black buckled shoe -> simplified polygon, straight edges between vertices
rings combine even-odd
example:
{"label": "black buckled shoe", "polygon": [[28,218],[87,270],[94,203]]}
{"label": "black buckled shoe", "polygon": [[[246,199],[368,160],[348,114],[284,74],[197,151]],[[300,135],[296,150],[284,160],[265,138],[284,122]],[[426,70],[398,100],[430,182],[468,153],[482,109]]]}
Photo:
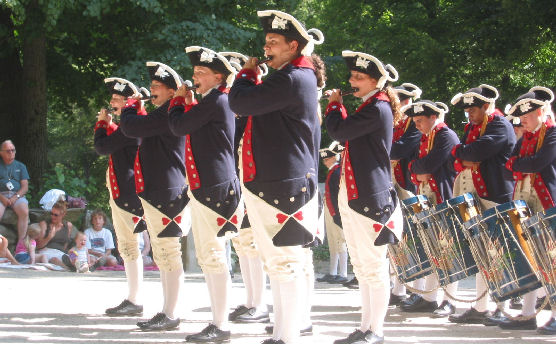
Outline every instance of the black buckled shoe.
{"label": "black buckled shoe", "polygon": [[500,309],[496,309],[496,310],[491,316],[487,316],[483,322],[484,327],[485,326],[496,326],[501,322],[507,320],[507,318],[505,317]]}
{"label": "black buckled shoe", "polygon": [[[313,335],[313,329],[312,325],[309,325],[309,326],[300,330],[300,336],[308,336]],[[272,334],[273,332],[273,325],[270,325],[265,327],[265,332],[268,334]]]}
{"label": "black buckled shoe", "polygon": [[106,309],[105,314],[108,316],[139,316],[143,314],[143,306],[134,304],[126,299],[121,302],[118,306]]}
{"label": "black buckled shoe", "polygon": [[361,343],[365,343],[364,341],[366,336],[371,334],[373,333],[369,330],[365,331],[367,332],[362,332],[362,331],[358,329],[353,332],[343,339],[339,339],[334,341],[333,344],[348,344]]}
{"label": "black buckled shoe", "polygon": [[522,317],[520,316],[519,316],[514,320],[509,319],[499,322],[498,326],[503,329],[510,330],[533,330],[537,329],[536,320],[536,318],[534,317],[528,320],[519,319]]}
{"label": "black buckled shoe", "polygon": [[406,299],[401,302],[401,305],[405,305],[408,306],[412,304],[420,298],[422,297],[420,295],[415,293],[411,293]]}
{"label": "black buckled shoe", "polygon": [[447,317],[455,313],[456,307],[447,300],[444,300],[440,305],[433,313],[433,317],[439,318],[446,317]]}
{"label": "black buckled shoe", "polygon": [[248,310],[248,311],[238,316],[235,320],[236,322],[243,323],[266,323],[270,322],[269,312],[268,311],[264,311],[256,310],[258,309],[254,307],[249,309]]}
{"label": "black buckled shoe", "polygon": [[221,330],[213,324],[210,324],[200,332],[196,334],[188,335],[185,338],[186,342],[201,343],[213,343],[228,342],[230,339],[230,331],[225,331]]}
{"label": "black buckled shoe", "polygon": [[67,254],[64,254],[62,257],[62,262],[67,266],[70,271],[75,272],[76,272],[76,268],[74,264],[71,261],[71,260]]}
{"label": "black buckled shoe", "polygon": [[483,324],[483,323],[489,314],[489,311],[479,312],[472,307],[463,313],[458,315],[450,315],[448,319],[451,322],[455,323],[476,324]]}
{"label": "black buckled shoe", "polygon": [[556,320],[553,316],[546,324],[541,327],[537,328],[537,333],[544,335],[555,335],[556,333]]}
{"label": "black buckled shoe", "polygon": [[347,278],[340,275],[336,275],[333,280],[329,281],[328,282],[328,283],[333,284],[342,284],[348,282],[348,280]]}
{"label": "black buckled shoe", "polygon": [[237,317],[245,313],[250,309],[244,305],[238,305],[230,314],[229,312],[228,320],[231,321],[235,321]]}
{"label": "black buckled shoe", "polygon": [[400,307],[402,311],[409,312],[431,312],[435,311],[438,307],[438,305],[436,301],[428,301],[423,298],[424,297],[418,296],[417,297],[414,302],[410,304],[404,303]]}
{"label": "black buckled shoe", "polygon": [[358,281],[356,277],[355,276],[352,280],[342,283],[342,285],[350,289],[357,289],[359,288]]}
{"label": "black buckled shoe", "polygon": [[391,293],[390,296],[389,305],[395,305],[399,306],[400,305],[408,298],[407,295],[395,295]]}
{"label": "black buckled shoe", "polygon": [[336,275],[327,274],[321,277],[316,279],[317,282],[329,282],[334,280],[336,276]]}
{"label": "black buckled shoe", "polygon": [[178,328],[180,324],[180,318],[172,319],[168,318],[164,313],[157,313],[154,317],[147,321],[142,321],[137,323],[137,326],[143,331],[157,331],[174,330]]}

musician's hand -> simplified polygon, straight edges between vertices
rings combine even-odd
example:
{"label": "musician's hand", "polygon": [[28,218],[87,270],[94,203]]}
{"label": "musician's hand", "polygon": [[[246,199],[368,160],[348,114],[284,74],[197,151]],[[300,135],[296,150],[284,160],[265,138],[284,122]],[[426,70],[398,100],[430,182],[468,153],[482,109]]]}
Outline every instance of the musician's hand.
{"label": "musician's hand", "polygon": [[101,109],[98,116],[98,121],[104,121],[110,124],[112,120],[112,117],[108,110],[104,108],[101,108]]}
{"label": "musician's hand", "polygon": [[250,57],[247,61],[243,66],[243,69],[249,69],[254,70],[258,75],[258,71],[259,72],[257,67],[258,59],[254,57]]}
{"label": "musician's hand", "polygon": [[191,90],[189,90],[185,95],[185,102],[187,105],[191,104],[194,100],[194,92]]}
{"label": "musician's hand", "polygon": [[185,98],[188,92],[188,91],[185,85],[180,86],[174,95],[174,98],[179,97],[183,97]]}
{"label": "musician's hand", "polygon": [[430,178],[431,180],[431,174],[417,174],[416,177],[419,182],[425,182],[429,180]]}
{"label": "musician's hand", "polygon": [[342,104],[343,102],[342,96],[341,95],[341,91],[338,89],[331,89],[333,90],[328,90],[324,93],[329,96],[328,101],[329,99],[329,104],[333,102],[338,102]]}

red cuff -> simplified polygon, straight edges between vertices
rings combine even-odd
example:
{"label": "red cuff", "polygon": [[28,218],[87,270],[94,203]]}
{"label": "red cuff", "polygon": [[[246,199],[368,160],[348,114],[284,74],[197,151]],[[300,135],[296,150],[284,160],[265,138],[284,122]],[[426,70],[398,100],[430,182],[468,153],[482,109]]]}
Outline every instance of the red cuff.
{"label": "red cuff", "polygon": [[132,98],[128,98],[128,99],[124,108],[128,108],[130,107],[136,109],[140,109],[141,105],[139,100]]}
{"label": "red cuff", "polygon": [[94,129],[95,133],[97,129],[108,129],[108,123],[105,121],[104,120],[96,122]]}
{"label": "red cuff", "polygon": [[184,112],[187,112],[196,105],[198,104],[197,100],[195,99],[192,100],[194,101],[190,104],[186,104],[184,108]]}
{"label": "red cuff", "polygon": [[460,172],[464,170],[465,169],[463,165],[462,166],[462,161],[459,159],[455,159],[454,164],[454,169],[458,172]]}
{"label": "red cuff", "polygon": [[326,117],[330,112],[335,111],[340,111],[341,113],[342,119],[345,119],[347,116],[347,111],[344,106],[344,105],[339,102],[332,102],[328,104],[325,114]]}
{"label": "red cuff", "polygon": [[181,106],[185,107],[185,98],[181,96],[179,96],[171,99],[168,110],[169,113],[171,109],[176,106]]}
{"label": "red cuff", "polygon": [[455,158],[457,158],[456,153],[457,149],[462,145],[460,144],[456,144],[458,145],[455,145],[451,151],[451,155]]}
{"label": "red cuff", "polygon": [[513,171],[513,165],[514,163],[517,158],[517,156],[515,156],[511,157],[506,163],[505,166],[508,170]]}
{"label": "red cuff", "polygon": [[236,76],[236,80],[241,79],[247,79],[251,81],[256,84],[257,84],[257,73],[255,70],[251,69],[242,69]]}

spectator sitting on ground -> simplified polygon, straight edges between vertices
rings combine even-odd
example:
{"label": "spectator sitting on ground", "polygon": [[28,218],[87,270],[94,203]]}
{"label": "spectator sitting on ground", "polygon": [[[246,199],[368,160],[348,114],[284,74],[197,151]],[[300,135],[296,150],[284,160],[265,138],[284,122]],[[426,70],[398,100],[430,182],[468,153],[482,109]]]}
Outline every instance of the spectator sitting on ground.
{"label": "spectator sitting on ground", "polygon": [[57,201],[52,207],[50,217],[47,221],[42,221],[38,224],[41,228],[41,235],[37,241],[38,254],[45,254],[48,262],[65,268],[66,266],[62,261],[62,257],[65,253],[71,241],[71,235],[73,227],[72,223],[64,220],[67,210],[65,201]]}
{"label": "spectator sitting on ground", "polygon": [[41,229],[38,223],[34,223],[28,226],[27,233],[24,238],[17,243],[15,251],[15,258],[19,263],[24,264],[47,263],[47,259],[46,255],[42,254],[38,254],[35,252],[36,248],[36,240],[40,237],[41,233]]}
{"label": "spectator sitting on ground", "polygon": [[28,201],[24,197],[28,190],[28,184],[29,176],[25,165],[15,159],[16,151],[14,144],[9,140],[5,140],[0,146],[0,220],[3,216],[6,208],[11,207],[18,217],[17,225],[18,235],[18,241],[22,240],[26,232],[29,219]]}
{"label": "spectator sitting on ground", "polygon": [[0,258],[6,258],[10,261],[12,265],[20,265],[17,261],[12,255],[8,248],[8,240],[4,236],[0,235]]}
{"label": "spectator sitting on ground", "polygon": [[150,239],[147,231],[146,230],[140,233],[139,234],[138,239],[139,249],[141,253],[144,267],[151,266],[155,265],[154,264],[153,260],[149,254],[151,250]]}
{"label": "spectator sitting on ground", "polygon": [[91,272],[95,270],[99,265],[100,260],[89,254],[87,246],[88,241],[87,237],[84,233],[79,231],[76,235],[75,240],[75,246],[70,249],[67,254],[62,257],[63,262],[69,267],[71,271],[82,273]]}
{"label": "spectator sitting on ground", "polygon": [[100,210],[95,210],[91,216],[92,228],[85,229],[85,234],[87,237],[87,247],[89,253],[99,259],[98,266],[113,266],[117,265],[117,260],[111,253],[113,248],[115,248],[112,233],[107,229],[102,227],[106,222],[106,216],[104,212]]}

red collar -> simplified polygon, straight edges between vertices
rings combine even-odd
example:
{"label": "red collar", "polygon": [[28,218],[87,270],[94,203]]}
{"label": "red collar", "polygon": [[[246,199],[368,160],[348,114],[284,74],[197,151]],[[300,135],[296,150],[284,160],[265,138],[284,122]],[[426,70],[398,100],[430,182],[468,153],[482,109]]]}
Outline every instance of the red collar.
{"label": "red collar", "polygon": [[309,69],[315,70],[315,68],[310,58],[309,58],[305,56],[301,56],[297,58],[290,62],[290,64],[296,67],[307,68],[311,68]]}

